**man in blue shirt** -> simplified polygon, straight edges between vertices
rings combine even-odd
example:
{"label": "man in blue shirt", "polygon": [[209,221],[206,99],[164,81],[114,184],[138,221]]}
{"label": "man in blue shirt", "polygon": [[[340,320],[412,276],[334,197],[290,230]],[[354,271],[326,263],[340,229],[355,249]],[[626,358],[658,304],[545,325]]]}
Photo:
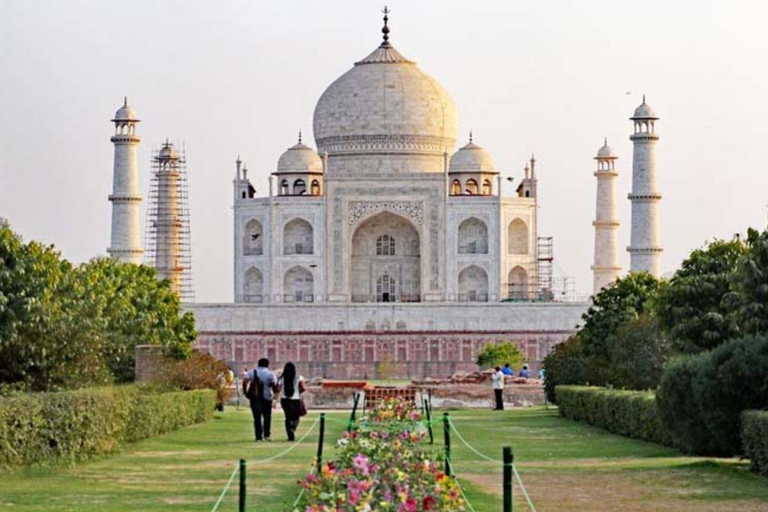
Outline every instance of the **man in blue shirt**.
{"label": "man in blue shirt", "polygon": [[523,366],[519,374],[520,377],[529,378],[531,377],[531,373],[527,365],[523,365]]}
{"label": "man in blue shirt", "polygon": [[249,398],[254,422],[255,436],[256,442],[261,442],[262,440],[271,441],[271,425],[272,405],[274,394],[277,390],[277,381],[275,375],[268,369],[269,363],[269,359],[263,358],[258,361],[258,366],[256,369],[249,371],[243,381],[242,387],[245,395]]}
{"label": "man in blue shirt", "polygon": [[507,376],[514,376],[514,370],[511,368],[509,363],[506,363],[503,369],[501,370],[504,375]]}

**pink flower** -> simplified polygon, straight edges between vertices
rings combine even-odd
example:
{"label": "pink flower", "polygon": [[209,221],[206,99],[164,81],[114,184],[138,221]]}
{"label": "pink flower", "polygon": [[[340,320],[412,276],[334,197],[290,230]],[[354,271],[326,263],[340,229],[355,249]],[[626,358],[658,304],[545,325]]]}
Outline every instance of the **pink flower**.
{"label": "pink flower", "polygon": [[365,455],[359,454],[353,458],[352,464],[354,468],[358,470],[364,475],[369,475],[369,470],[368,459]]}

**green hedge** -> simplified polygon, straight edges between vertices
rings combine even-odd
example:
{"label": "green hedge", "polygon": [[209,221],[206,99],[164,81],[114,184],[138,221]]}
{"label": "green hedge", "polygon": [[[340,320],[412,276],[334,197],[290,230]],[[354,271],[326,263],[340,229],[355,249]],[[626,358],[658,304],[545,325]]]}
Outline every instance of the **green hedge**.
{"label": "green hedge", "polygon": [[654,395],[650,392],[610,390],[605,388],[581,386],[558,386],[555,391],[560,414],[566,417],[593,425],[617,434],[670,446],[674,445],[673,438],[660,419]]}
{"label": "green hedge", "polygon": [[138,385],[114,387],[93,388],[57,393],[33,393],[0,398],[0,466],[20,465],[58,460],[72,461],[94,455],[112,452],[126,444],[207,420],[212,417],[215,405],[215,390],[160,392]]}
{"label": "green hedge", "polygon": [[741,439],[744,452],[744,455],[750,459],[752,469],[756,472],[768,475],[768,411],[745,411],[741,417]]}

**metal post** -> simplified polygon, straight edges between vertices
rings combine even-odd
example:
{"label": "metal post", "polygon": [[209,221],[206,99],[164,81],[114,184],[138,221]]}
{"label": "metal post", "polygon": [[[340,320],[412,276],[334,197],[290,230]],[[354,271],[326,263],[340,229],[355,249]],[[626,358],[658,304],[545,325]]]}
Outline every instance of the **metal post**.
{"label": "metal post", "polygon": [[353,408],[348,424],[348,431],[351,431],[353,427],[356,420],[356,411],[359,403],[360,397],[360,393],[355,391],[353,402]]}
{"label": "metal post", "polygon": [[452,476],[452,473],[450,463],[451,452],[450,441],[450,423],[449,415],[446,411],[443,415],[444,433],[445,455],[445,472],[447,476]]}
{"label": "metal post", "polygon": [[322,465],[323,445],[324,441],[325,425],[325,413],[321,413],[320,418],[320,427],[318,444],[317,457],[317,467],[318,473],[320,473]]}
{"label": "metal post", "polygon": [[512,448],[506,445],[503,449],[503,512],[512,512],[513,508],[513,462],[514,460]]}
{"label": "metal post", "polygon": [[434,443],[434,436],[433,432],[432,423],[431,407],[429,402],[425,402],[425,409],[426,413],[427,423],[428,432],[430,440],[430,444],[433,445]]}
{"label": "metal post", "polygon": [[239,464],[239,509],[238,507],[239,512],[245,512],[246,508],[246,462],[244,459],[240,459]]}

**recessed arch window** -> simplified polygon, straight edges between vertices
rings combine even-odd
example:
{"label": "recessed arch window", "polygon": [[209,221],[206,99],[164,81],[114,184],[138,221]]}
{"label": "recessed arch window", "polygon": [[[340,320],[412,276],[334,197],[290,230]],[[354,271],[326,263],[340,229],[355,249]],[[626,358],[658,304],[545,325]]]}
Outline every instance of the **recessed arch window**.
{"label": "recessed arch window", "polygon": [[452,183],[451,191],[451,195],[461,195],[462,191],[461,186],[461,184],[459,180],[454,180]]}
{"label": "recessed arch window", "polygon": [[315,179],[315,180],[312,181],[311,186],[311,195],[316,196],[320,195],[320,185],[319,181]]}
{"label": "recessed arch window", "polygon": [[387,273],[385,273],[378,278],[376,288],[376,302],[396,302],[396,282],[394,278]]}
{"label": "recessed arch window", "polygon": [[519,254],[523,255],[529,253],[529,243],[528,228],[526,224],[523,220],[516,218],[509,225],[507,235],[508,254]]}
{"label": "recessed arch window", "polygon": [[376,254],[379,256],[394,256],[396,252],[395,239],[389,235],[386,234],[381,236],[377,239],[376,246]]}
{"label": "recessed arch window", "polygon": [[293,194],[296,195],[304,195],[306,192],[306,184],[304,180],[302,179],[298,179],[294,181],[293,188]]}
{"label": "recessed arch window", "polygon": [[485,195],[491,195],[492,193],[492,189],[491,182],[488,178],[483,181],[482,190],[482,194]]}
{"label": "recessed arch window", "polygon": [[467,194],[472,195],[477,195],[478,193],[478,185],[477,181],[473,179],[469,179],[466,183],[465,189]]}
{"label": "recessed arch window", "polygon": [[281,181],[280,190],[280,195],[288,195],[289,193],[289,184],[288,180],[283,180]]}
{"label": "recessed arch window", "polygon": [[311,224],[305,220],[300,218],[294,218],[285,225],[283,236],[283,255],[306,254],[313,254],[313,229]]}

